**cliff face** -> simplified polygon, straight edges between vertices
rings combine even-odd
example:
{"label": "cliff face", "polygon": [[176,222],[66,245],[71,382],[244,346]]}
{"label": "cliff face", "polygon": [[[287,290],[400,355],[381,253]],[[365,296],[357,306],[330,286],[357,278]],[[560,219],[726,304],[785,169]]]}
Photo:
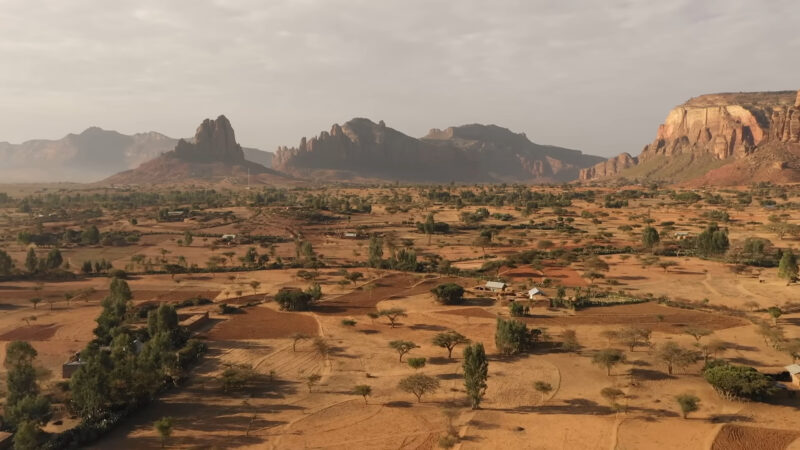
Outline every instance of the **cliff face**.
{"label": "cliff face", "polygon": [[617,156],[580,171],[579,179],[583,181],[612,176],[622,171],[623,170],[636,165],[638,159],[625,152]]}
{"label": "cliff face", "polygon": [[[671,158],[680,155],[688,155],[697,160],[720,160],[726,163],[745,158],[767,145],[793,144],[800,140],[800,92],[790,91],[775,92],[702,95],[692,99],[670,111],[664,123],[659,126],[655,140],[644,147],[635,164],[644,164],[657,159],[661,165],[668,165]],[[608,165],[604,163],[581,172],[581,180],[588,180],[616,175],[630,166],[624,164]]]}
{"label": "cliff face", "polygon": [[529,182],[565,181],[577,178],[578,170],[603,159],[587,155],[578,151],[534,144],[527,137],[493,125],[468,125],[441,130],[433,128],[424,138],[416,139],[386,126],[383,122],[375,123],[367,119],[357,118],[310,139],[303,138],[297,148],[279,147],[273,162],[273,167],[287,172],[308,175],[333,172],[336,177],[357,177],[417,181],[439,181],[487,182],[496,181]]}
{"label": "cliff face", "polygon": [[234,132],[229,120],[223,114],[215,120],[205,119],[196,131],[193,143],[182,139],[177,143],[172,156],[189,162],[214,162],[241,163],[245,161],[244,153],[240,145],[236,142]]}

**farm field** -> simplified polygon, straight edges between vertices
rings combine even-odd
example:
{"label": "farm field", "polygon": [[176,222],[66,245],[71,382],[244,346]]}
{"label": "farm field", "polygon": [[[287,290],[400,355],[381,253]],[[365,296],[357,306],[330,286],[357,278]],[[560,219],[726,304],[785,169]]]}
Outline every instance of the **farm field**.
{"label": "farm field", "polygon": [[[257,204],[251,191],[219,191],[214,198],[123,208],[97,200],[102,214],[86,218],[79,203],[57,202],[31,187],[7,189],[13,200],[0,206],[0,247],[15,265],[0,281],[0,357],[12,341],[28,341],[37,352],[35,363],[42,392],[50,396],[54,412],[42,429],[53,436],[75,426],[83,417],[72,408],[70,384],[62,381],[62,365],[92,344],[114,278],[124,279],[132,294],[123,325],[138,337],[149,327],[148,312],[163,304],[175,306],[179,320],[200,316],[206,319],[186,332],[208,349],[180,378],[86,447],[127,449],[160,448],[163,442],[153,423],[164,417],[173,418],[166,448],[221,448],[434,449],[448,446],[445,437],[453,435],[455,448],[616,449],[800,449],[800,386],[779,376],[794,359],[786,350],[800,335],[800,285],[779,271],[779,262],[788,250],[800,251],[794,202],[800,201],[800,189],[793,186],[700,192],[692,203],[675,196],[681,188],[491,187],[328,187],[286,191],[293,201]],[[703,375],[704,362],[717,359],[777,377],[775,394],[760,400],[729,399],[716,392]],[[449,353],[432,340],[450,329],[485,347],[488,360],[487,386],[479,409],[472,409],[464,384],[464,343]],[[524,351],[507,355],[496,343],[497,319],[517,321],[536,331]],[[399,388],[402,379],[421,374],[436,380],[439,388],[418,397]],[[692,360],[669,368],[660,352],[669,343],[694,354]],[[713,222],[728,240],[724,248],[705,250],[700,241]],[[335,198],[372,206],[368,212],[308,206]],[[455,305],[438,301],[432,290],[453,283],[465,289]],[[290,293],[315,292],[319,298],[297,311],[281,302]],[[43,261],[57,248],[63,261],[48,270],[26,265],[30,252]],[[160,207],[193,211],[183,221],[156,221]],[[592,359],[606,349],[617,349],[625,358],[607,368]],[[675,397],[693,395],[698,405],[685,419]],[[247,381],[233,387],[223,381],[232,369],[247,371]],[[630,329],[647,330],[647,338],[631,346],[622,335]],[[390,342],[411,341],[416,347],[400,357]],[[647,228],[656,229],[660,239],[648,246],[643,238]],[[625,206],[605,206],[628,190]],[[520,192],[532,192],[542,196],[518,202]],[[424,367],[412,368],[407,361],[425,357]],[[359,384],[372,388],[368,396],[353,392]],[[33,212],[22,212],[19,203],[27,197]],[[425,222],[442,223],[438,231],[426,231]],[[740,190],[754,197],[750,203],[739,202]],[[95,243],[86,232],[93,226],[100,235]],[[491,290],[488,281],[503,283],[503,289]],[[56,210],[58,221],[42,220]],[[611,400],[608,387],[620,391]],[[576,346],[564,344],[574,334]]]}

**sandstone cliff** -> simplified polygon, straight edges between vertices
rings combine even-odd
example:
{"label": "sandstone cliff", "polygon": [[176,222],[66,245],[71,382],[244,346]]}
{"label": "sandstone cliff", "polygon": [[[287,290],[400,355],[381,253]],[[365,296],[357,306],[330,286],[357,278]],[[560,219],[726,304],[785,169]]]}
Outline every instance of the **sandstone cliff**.
{"label": "sandstone cliff", "polygon": [[277,169],[304,176],[339,178],[359,178],[443,182],[453,181],[468,182],[545,182],[576,180],[579,170],[603,159],[598,157],[583,154],[579,151],[535,144],[524,135],[493,125],[468,125],[441,130],[433,129],[423,138],[415,139],[387,126],[383,122],[375,123],[367,119],[356,118],[340,126],[335,124],[330,130],[310,139],[303,138],[296,148],[281,147],[277,151],[272,165]]}
{"label": "sandstone cliff", "polygon": [[183,139],[179,140],[171,156],[184,160],[194,162],[216,162],[241,163],[245,161],[243,149],[235,140],[235,134],[229,120],[223,114],[215,120],[205,119],[196,131],[193,141],[189,142]]}
{"label": "sandstone cliff", "polygon": [[[581,172],[580,179],[589,180],[619,175],[626,175],[626,169],[635,166],[653,166],[639,171],[647,173],[650,178],[659,178],[659,167],[663,167],[672,174],[671,181],[681,181],[682,176],[669,168],[672,161],[691,161],[695,170],[701,162],[710,170],[747,157],[767,145],[789,145],[800,141],[800,92],[790,91],[775,92],[714,94],[694,98],[670,111],[664,123],[659,126],[655,140],[644,148],[633,165],[605,162]],[[696,173],[683,171],[684,175]]]}

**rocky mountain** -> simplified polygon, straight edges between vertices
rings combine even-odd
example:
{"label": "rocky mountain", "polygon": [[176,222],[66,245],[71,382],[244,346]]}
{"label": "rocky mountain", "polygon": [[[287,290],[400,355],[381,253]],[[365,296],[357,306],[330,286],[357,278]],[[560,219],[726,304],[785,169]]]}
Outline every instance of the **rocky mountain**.
{"label": "rocky mountain", "polygon": [[[70,134],[59,140],[31,140],[18,145],[0,141],[0,177],[6,182],[75,181],[93,181],[107,177],[112,174],[135,167],[175,148],[179,140],[154,132],[139,133],[128,135],[92,126],[79,134]],[[243,148],[245,159],[269,167],[272,157],[272,153],[250,148]]]}
{"label": "rocky mountain", "polygon": [[134,169],[124,171],[105,179],[100,183],[120,185],[141,184],[166,184],[186,182],[215,182],[224,179],[235,179],[259,181],[262,175],[284,178],[274,171],[256,163],[246,160],[243,148],[236,142],[234,130],[229,120],[224,116],[219,116],[216,120],[205,119],[197,129],[194,138],[190,140],[181,139],[177,141],[173,150],[166,152]]}
{"label": "rocky mountain", "polygon": [[800,92],[792,91],[712,94],[693,98],[670,111],[664,123],[659,126],[655,140],[644,147],[640,155],[634,159],[625,154],[581,171],[580,179],[585,181],[613,177],[619,177],[673,181],[705,180],[715,184],[735,184],[743,180],[742,175],[745,171],[751,179],[777,177],[782,180],[793,180],[798,176],[791,162],[800,151]]}
{"label": "rocky mountain", "polygon": [[355,118],[342,125],[334,124],[329,132],[324,131],[311,139],[302,138],[297,148],[280,147],[276,152],[272,163],[275,169],[301,176],[338,179],[371,179],[442,182],[456,181],[465,182],[548,182],[569,181],[577,178],[579,170],[600,162],[603,158],[583,154],[579,151],[533,143],[524,135],[493,125],[467,125],[444,130],[432,129],[425,137],[417,139],[389,127],[382,121],[375,123],[365,118]]}

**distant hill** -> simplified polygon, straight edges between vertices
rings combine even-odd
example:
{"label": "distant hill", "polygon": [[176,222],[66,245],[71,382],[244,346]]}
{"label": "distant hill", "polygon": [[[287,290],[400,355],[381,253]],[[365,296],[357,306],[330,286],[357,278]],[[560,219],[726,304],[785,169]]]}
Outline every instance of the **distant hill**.
{"label": "distant hill", "polygon": [[[59,140],[31,140],[18,145],[0,141],[0,176],[4,182],[74,181],[87,182],[99,180],[121,171],[134,168],[175,148],[178,140],[156,132],[150,132],[128,135],[92,126],[79,134],[70,134]],[[250,148],[244,148],[245,159],[269,167],[272,159],[272,153]]]}
{"label": "distant hill", "polygon": [[532,143],[526,136],[495,125],[467,125],[444,130],[432,129],[425,137],[418,139],[386,126],[383,121],[376,123],[364,118],[355,118],[342,125],[334,124],[329,132],[324,131],[311,139],[302,138],[297,148],[280,147],[276,152],[272,163],[275,169],[300,176],[318,179],[372,179],[429,182],[513,182],[536,183],[570,181],[577,179],[579,170],[599,162],[605,158],[582,154],[580,151]]}
{"label": "distant hill", "polygon": [[794,91],[710,94],[693,98],[670,111],[664,123],[659,126],[656,138],[636,158],[623,154],[581,171],[580,178],[585,181],[608,180],[623,178],[631,180],[654,180],[694,184],[733,185],[762,181],[785,182],[800,182],[800,92]]}
{"label": "distant hill", "polygon": [[240,183],[249,182],[262,182],[271,177],[273,181],[288,178],[262,165],[245,159],[245,151],[236,141],[233,128],[229,120],[224,116],[219,116],[216,120],[205,119],[198,128],[193,139],[189,140],[179,139],[175,145],[173,150],[166,152],[155,158],[142,164],[136,168],[118,173],[101,181],[102,184],[125,185],[160,184],[172,184],[190,182],[216,182],[235,179]]}

